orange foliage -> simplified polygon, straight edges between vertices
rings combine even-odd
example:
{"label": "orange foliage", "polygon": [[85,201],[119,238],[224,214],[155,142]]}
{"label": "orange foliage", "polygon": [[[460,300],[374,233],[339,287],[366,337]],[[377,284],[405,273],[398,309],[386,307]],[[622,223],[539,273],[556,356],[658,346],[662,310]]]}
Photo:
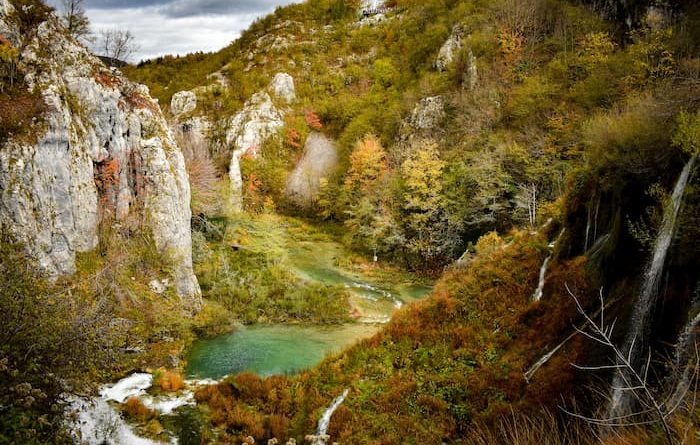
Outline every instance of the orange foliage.
{"label": "orange foliage", "polygon": [[136,419],[141,422],[145,422],[156,415],[153,411],[148,408],[140,401],[138,397],[130,397],[127,401],[124,407],[124,411],[128,417]]}
{"label": "orange foliage", "polygon": [[172,371],[168,371],[162,368],[156,372],[156,375],[154,381],[154,385],[160,387],[163,391],[170,392],[175,392],[180,390],[184,388],[184,381],[182,377],[179,373]]}
{"label": "orange foliage", "polygon": [[314,111],[309,109],[305,113],[305,121],[310,128],[317,131],[322,130],[323,126],[318,115]]}
{"label": "orange foliage", "polygon": [[289,146],[293,148],[297,149],[301,148],[301,136],[296,129],[292,128],[287,128],[285,136],[285,143]]}
{"label": "orange foliage", "polygon": [[94,78],[97,83],[104,87],[113,88],[119,86],[121,83],[119,79],[110,73],[103,71],[99,71],[94,74]]}

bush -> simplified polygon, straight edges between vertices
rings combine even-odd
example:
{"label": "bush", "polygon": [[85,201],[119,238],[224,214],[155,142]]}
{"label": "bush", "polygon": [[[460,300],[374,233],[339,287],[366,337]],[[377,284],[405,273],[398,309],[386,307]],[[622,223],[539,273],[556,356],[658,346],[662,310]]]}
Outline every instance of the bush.
{"label": "bush", "polygon": [[0,443],[35,443],[62,442],[63,396],[66,392],[79,392],[86,389],[99,370],[115,359],[119,337],[112,323],[113,316],[109,303],[103,299],[96,301],[85,301],[67,290],[50,284],[36,269],[36,265],[23,252],[22,247],[3,234],[0,246],[0,323],[0,401],[4,413],[0,417]]}
{"label": "bush", "polygon": [[160,368],[154,372],[153,383],[154,386],[159,387],[166,392],[175,392],[179,391],[184,388],[184,381],[181,375],[174,371],[169,371],[163,368]]}

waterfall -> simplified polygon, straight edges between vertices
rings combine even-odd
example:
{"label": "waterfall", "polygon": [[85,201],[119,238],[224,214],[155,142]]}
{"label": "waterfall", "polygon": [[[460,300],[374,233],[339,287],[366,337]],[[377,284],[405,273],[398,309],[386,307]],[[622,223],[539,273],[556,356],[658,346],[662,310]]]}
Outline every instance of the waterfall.
{"label": "waterfall", "polygon": [[68,403],[67,416],[67,426],[75,440],[90,445],[150,445],[177,444],[177,438],[171,438],[170,442],[161,442],[141,437],[137,433],[134,427],[127,422],[112,402],[123,404],[133,397],[138,398],[144,405],[150,409],[159,411],[163,415],[171,415],[175,409],[187,405],[194,405],[194,388],[203,385],[217,383],[210,380],[189,380],[185,382],[188,389],[182,391],[178,394],[161,394],[157,396],[148,395],[145,391],[152,386],[153,378],[151,374],[145,373],[136,373],[113,384],[102,386],[97,397],[87,398],[68,395],[65,399]]}
{"label": "waterfall", "polygon": [[552,257],[552,252],[557,243],[561,238],[566,230],[564,228],[560,233],[555,240],[548,244],[549,255],[545,259],[540,269],[539,276],[539,280],[538,285],[531,298],[531,301],[540,301],[543,295],[546,274],[549,263]]}
{"label": "waterfall", "polygon": [[532,301],[540,301],[543,295],[543,291],[545,283],[545,277],[548,266],[550,260],[552,255],[550,253],[545,259],[540,269],[539,276],[539,281],[538,286],[532,296]]}
{"label": "waterfall", "polygon": [[[349,393],[349,389],[345,389],[343,393],[335,399],[331,405],[327,409],[322,416],[319,421],[316,436],[321,437],[326,436],[328,428],[330,423],[331,417],[334,412],[343,402]],[[321,442],[325,444],[325,441]]]}
{"label": "waterfall", "polygon": [[[695,157],[692,157],[685,166],[678,179],[673,191],[670,204],[665,208],[662,223],[654,247],[652,258],[645,273],[641,291],[632,316],[626,338],[623,352],[628,354],[632,366],[636,366],[640,361],[640,357],[647,342],[649,326],[656,304],[659,286],[664,267],[665,260],[673,238],[676,227],[676,221],[681,205],[686,186],[695,162]],[[618,371],[614,376],[612,387],[613,392],[609,412],[611,417],[627,414],[630,410],[633,401],[629,389],[625,390],[625,375]]]}
{"label": "waterfall", "polygon": [[700,289],[698,289],[692,305],[689,314],[695,314],[695,317],[690,317],[684,329],[681,331],[675,346],[675,357],[673,370],[676,374],[672,376],[672,384],[675,384],[675,388],[667,405],[669,409],[673,409],[677,406],[682,403],[685,397],[690,389],[693,378],[697,378],[694,374],[695,370],[696,359],[698,338],[698,327],[700,324]]}

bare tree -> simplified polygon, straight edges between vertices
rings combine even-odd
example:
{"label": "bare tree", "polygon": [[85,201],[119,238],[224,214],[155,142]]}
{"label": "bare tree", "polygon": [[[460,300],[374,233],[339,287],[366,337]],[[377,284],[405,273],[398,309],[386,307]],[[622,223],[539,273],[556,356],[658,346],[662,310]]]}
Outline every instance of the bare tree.
{"label": "bare tree", "polygon": [[[609,322],[605,321],[605,307],[602,290],[600,292],[600,310],[593,316],[588,315],[576,297],[567,286],[567,291],[574,300],[579,313],[583,316],[588,329],[575,328],[577,332],[610,350],[614,359],[613,363],[609,365],[587,366],[572,365],[578,369],[593,371],[613,370],[622,376],[622,387],[612,389],[630,393],[640,408],[624,413],[610,413],[601,417],[588,417],[563,409],[566,413],[595,425],[612,430],[619,427],[639,427],[645,425],[655,424],[660,426],[669,445],[676,443],[672,429],[671,417],[681,406],[687,394],[692,391],[687,385],[668,394],[663,389],[654,389],[649,380],[651,372],[651,352],[639,370],[634,364],[632,356],[634,348],[634,341],[627,353],[614,344],[612,339],[616,321]],[[697,354],[693,369],[697,372]],[[698,379],[695,371],[694,378]]]}
{"label": "bare tree", "polygon": [[62,8],[62,18],[67,29],[71,36],[77,39],[88,39],[91,33],[89,26],[89,21],[83,6],[84,0],[62,0],[61,4]]}
{"label": "bare tree", "polygon": [[516,198],[516,204],[518,208],[527,209],[528,215],[528,222],[531,227],[534,227],[536,223],[538,190],[536,184],[532,183],[526,184],[518,184],[519,192]]}
{"label": "bare tree", "polygon": [[123,64],[129,60],[139,48],[135,41],[135,37],[130,31],[116,28],[100,29],[97,49],[100,55],[107,59],[108,64],[115,66]]}

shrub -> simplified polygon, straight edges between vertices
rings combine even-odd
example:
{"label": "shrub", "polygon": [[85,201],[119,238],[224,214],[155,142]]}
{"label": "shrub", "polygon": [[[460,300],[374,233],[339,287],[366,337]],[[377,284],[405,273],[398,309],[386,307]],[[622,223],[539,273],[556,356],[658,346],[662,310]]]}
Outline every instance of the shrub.
{"label": "shrub", "polygon": [[164,391],[169,392],[176,392],[184,388],[184,381],[181,375],[174,371],[169,371],[163,368],[159,368],[154,374],[153,385],[160,388]]}
{"label": "shrub", "polygon": [[116,360],[117,346],[120,340],[109,303],[104,297],[94,301],[76,296],[70,289],[52,285],[37,270],[36,264],[23,253],[23,247],[3,233],[0,242],[0,323],[0,402],[4,410],[0,419],[0,443],[60,443],[63,437],[60,432],[63,415],[64,393],[87,390],[97,370]]}
{"label": "shrub", "polygon": [[16,89],[9,93],[0,93],[0,123],[0,145],[8,139],[12,137],[23,136],[37,137],[33,131],[36,123],[46,110],[46,105],[41,95],[34,93],[29,93]]}

